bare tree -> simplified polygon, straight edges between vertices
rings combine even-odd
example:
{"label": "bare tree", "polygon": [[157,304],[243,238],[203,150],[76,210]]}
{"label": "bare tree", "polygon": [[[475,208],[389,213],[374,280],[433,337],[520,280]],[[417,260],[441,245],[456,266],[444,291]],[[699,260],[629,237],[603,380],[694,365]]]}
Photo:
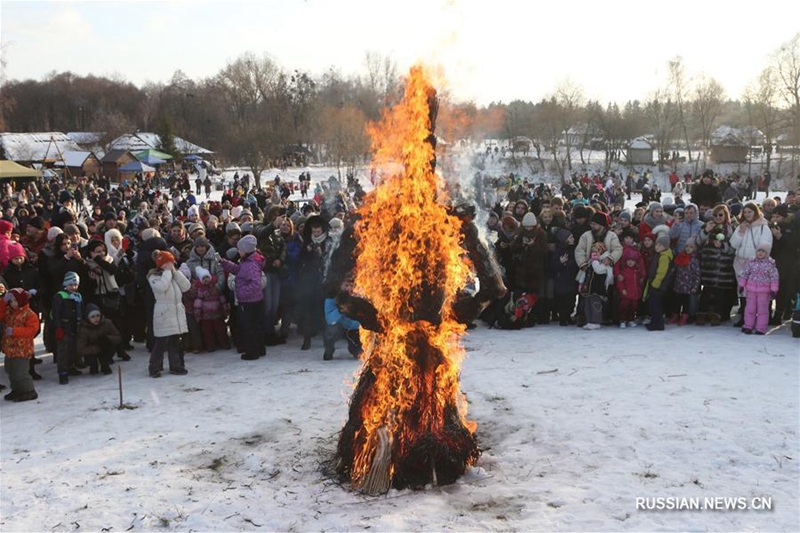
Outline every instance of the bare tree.
{"label": "bare tree", "polygon": [[682,58],[677,56],[669,62],[669,78],[672,89],[673,97],[677,110],[677,120],[687,146],[689,161],[692,162],[693,158],[691,149],[692,145],[689,136],[687,122],[687,113],[685,101],[685,93],[687,92],[685,75],[685,71]]}
{"label": "bare tree", "polygon": [[[701,78],[695,86],[694,89],[692,104],[692,113],[696,122],[699,132],[701,144],[703,151],[703,161],[707,160],[711,134],[721,113],[725,96],[724,90],[721,84],[712,78]],[[697,166],[694,171],[697,173]]]}
{"label": "bare tree", "polygon": [[326,107],[321,111],[320,126],[320,136],[327,150],[328,159],[336,166],[340,179],[342,175],[342,166],[345,166],[346,173],[354,173],[358,163],[365,158],[369,150],[369,141],[365,132],[367,118],[363,111],[353,106],[348,105],[343,107]]}
{"label": "bare tree", "polygon": [[797,147],[800,143],[800,31],[788,42],[780,47],[773,60],[776,77],[780,84],[780,95],[791,109],[792,133],[792,143],[794,147],[792,151],[792,174],[800,181],[800,174],[798,174],[798,152]]}
{"label": "bare tree", "polygon": [[750,126],[759,129],[764,135],[764,148],[766,152],[766,162],[764,171],[770,171],[772,146],[775,138],[780,128],[781,114],[777,106],[779,89],[774,67],[767,66],[761,73],[755,82],[747,87],[744,94],[745,105],[751,120]]}
{"label": "bare tree", "polygon": [[260,175],[269,165],[271,161],[279,157],[287,136],[287,126],[292,123],[289,115],[289,103],[286,87],[286,78],[276,63],[267,54],[260,58],[248,53],[227,65],[216,78],[216,84],[219,90],[220,97],[225,99],[235,134],[231,138],[228,152],[230,156],[245,163],[253,173],[256,187],[261,188]]}
{"label": "bare tree", "polygon": [[658,154],[659,171],[664,171],[664,155],[670,151],[674,137],[679,127],[677,107],[675,103],[670,98],[666,91],[660,89],[655,91],[651,97],[647,100],[644,107],[647,118],[652,129]]}
{"label": "bare tree", "polygon": [[572,170],[571,160],[572,142],[570,136],[566,134],[570,128],[576,125],[583,110],[584,95],[582,87],[569,80],[564,80],[556,88],[554,96],[557,105],[558,117],[563,134],[564,144],[566,152],[565,157],[567,170]]}

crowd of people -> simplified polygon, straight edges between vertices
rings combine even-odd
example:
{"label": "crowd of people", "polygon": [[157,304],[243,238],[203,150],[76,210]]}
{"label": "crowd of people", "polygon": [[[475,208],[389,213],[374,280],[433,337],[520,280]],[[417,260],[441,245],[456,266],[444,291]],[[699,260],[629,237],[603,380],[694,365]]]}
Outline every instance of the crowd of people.
{"label": "crowd of people", "polygon": [[627,193],[622,178],[613,174],[579,177],[563,186],[560,195],[545,184],[520,183],[510,189],[507,202],[498,202],[490,207],[487,228],[501,265],[509,295],[481,315],[491,326],[515,328],[558,321],[562,327],[575,323],[589,331],[611,324],[623,328],[645,325],[648,330],[664,330],[664,324],[718,326],[729,321],[734,307],[738,308],[733,324],[747,334],[766,334],[768,325],[779,325],[790,319],[797,306],[798,276],[800,269],[800,203],[792,190],[782,202],[780,197],[765,197],[761,203],[725,195],[738,176],[718,177],[709,169],[671,196],[644,199],[631,210],[624,208]]}
{"label": "crowd of people", "polygon": [[[361,355],[360,323],[340,308],[338,296],[353,291],[352,271],[332,273],[335,253],[351,246],[358,207],[367,195],[353,177],[345,187],[334,177],[312,185],[309,172],[301,182],[304,202],[290,201],[294,187],[277,177],[262,188],[238,174],[218,201],[209,199],[210,188],[197,181],[194,195],[188,174],[179,172],[169,176],[141,177],[114,187],[103,178],[28,183],[15,190],[8,184],[2,191],[3,217],[0,221],[0,317],[5,369],[12,389],[4,399],[19,402],[38,398],[34,382],[40,379],[33,342],[41,333],[45,351],[54,355],[60,385],[81,374],[110,374],[115,359],[129,361],[133,343],[144,343],[150,354],[148,373],[155,379],[163,374],[186,375],[185,354],[236,349],[247,362],[261,358],[272,348],[286,343],[294,329],[302,350],[309,350],[320,335],[323,360],[333,359],[337,342],[345,341],[348,357]],[[682,193],[662,199],[659,191],[631,210],[623,209],[628,191],[620,176],[577,177],[557,191],[549,186],[511,180],[508,187],[477,194],[479,205],[490,198],[485,233],[507,292],[490,303],[479,316],[492,327],[517,329],[555,321],[564,326],[576,323],[589,331],[613,324],[625,329],[644,323],[649,330],[664,330],[664,324],[717,326],[730,320],[733,307],[739,307],[734,322],[746,333],[765,334],[768,325],[788,321],[797,305],[797,278],[800,267],[800,202],[791,191],[783,202],[769,197],[759,204],[734,197],[724,200],[719,178],[708,170]]]}

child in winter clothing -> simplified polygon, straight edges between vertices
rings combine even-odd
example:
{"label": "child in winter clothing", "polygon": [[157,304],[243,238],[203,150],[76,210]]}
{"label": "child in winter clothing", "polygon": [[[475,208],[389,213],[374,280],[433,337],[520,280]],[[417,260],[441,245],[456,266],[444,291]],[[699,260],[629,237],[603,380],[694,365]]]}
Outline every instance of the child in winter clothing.
{"label": "child in winter clothing", "polygon": [[669,320],[669,324],[677,324],[684,325],[694,320],[697,313],[701,282],[701,267],[695,239],[691,237],[684,245],[684,249],[674,258],[675,269],[673,289],[675,296],[675,312]]}
{"label": "child in winter clothing", "polygon": [[36,314],[28,305],[29,297],[27,292],[16,287],[7,293],[0,302],[0,319],[4,327],[4,334],[2,342],[2,349],[5,354],[4,367],[10,382],[11,392],[5,395],[5,400],[19,402],[34,400],[38,398],[29,370],[30,362],[34,354],[34,339],[39,331],[39,320]]}
{"label": "child in winter clothing", "polygon": [[756,256],[747,262],[739,278],[740,289],[744,292],[747,298],[742,333],[751,334],[754,329],[757,335],[765,335],[770,317],[770,300],[776,297],[779,285],[779,275],[774,259],[769,256],[771,249],[771,243],[759,243],[756,249]]}
{"label": "child in winter clothing", "polygon": [[230,308],[226,297],[219,289],[217,276],[212,274],[207,268],[197,266],[195,270],[195,278],[192,282],[192,287],[189,292],[192,297],[195,320],[199,323],[202,333],[204,350],[211,352],[219,349],[230,349],[230,344],[225,323],[225,319],[229,313]]}
{"label": "child in winter clothing", "polygon": [[[9,263],[2,273],[5,284],[9,289],[17,288],[25,290],[29,296],[29,305],[33,312],[38,316],[42,309],[38,290],[42,285],[39,270],[28,262],[26,252],[22,245],[17,242],[11,242],[8,247],[8,251]],[[31,377],[35,380],[40,380],[41,376],[35,371],[35,364],[41,363],[41,360],[31,357],[29,370]]]}
{"label": "child in winter clothing", "polygon": [[220,261],[225,272],[235,276],[235,288],[234,292],[237,311],[237,329],[242,332],[241,336],[242,360],[255,360],[266,354],[263,322],[263,296],[262,277],[265,261],[263,255],[257,251],[257,239],[251,235],[247,235],[238,241],[236,250],[240,258],[239,262],[235,263],[224,258]]}
{"label": "child in winter clothing", "polygon": [[81,323],[77,337],[77,351],[84,359],[89,366],[91,375],[98,375],[98,363],[103,374],[111,374],[110,365],[113,361],[113,356],[122,341],[121,335],[111,320],[103,316],[99,307],[94,304],[88,304],[86,311],[86,319]]}
{"label": "child in winter clothing", "polygon": [[70,375],[81,375],[81,371],[77,367],[82,364],[76,346],[78,329],[82,318],[82,297],[78,290],[81,278],[75,272],[69,271],[64,276],[61,290],[54,295],[51,310],[57,345],[55,355],[58,366],[59,384],[68,384]]}
{"label": "child in winter clothing", "polygon": [[175,268],[175,256],[169,252],[157,250],[151,254],[156,267],[148,272],[147,278],[155,299],[152,327],[155,341],[150,356],[148,369],[150,377],[157,378],[161,376],[165,350],[168,354],[169,372],[175,375],[186,375],[188,372],[185,366],[184,355],[180,347],[180,336],[188,332],[185,309],[182,300],[182,294],[190,289],[191,283],[179,269]]}
{"label": "child in winter clothing", "polygon": [[647,277],[647,271],[641,255],[636,246],[623,246],[623,253],[620,261],[614,265],[614,274],[616,282],[618,300],[619,328],[633,327],[637,325],[635,321],[637,309]]}
{"label": "child in winter clothing", "polygon": [[[323,360],[332,360],[335,347],[335,341],[343,337],[347,340],[349,352],[354,358],[358,358],[362,351],[362,346],[360,340],[360,323],[353,319],[341,313],[336,303],[336,297],[338,291],[332,291],[324,301],[325,321],[325,326],[323,335],[325,348],[323,356]],[[346,278],[339,287],[339,291],[347,293],[353,292],[353,278]]]}
{"label": "child in winter clothing", "polygon": [[664,331],[663,301],[664,293],[668,290],[674,268],[672,264],[673,254],[670,248],[670,240],[668,235],[662,234],[656,239],[655,250],[657,255],[653,257],[648,268],[648,281],[645,293],[651,318],[651,322],[646,326],[649,331]]}

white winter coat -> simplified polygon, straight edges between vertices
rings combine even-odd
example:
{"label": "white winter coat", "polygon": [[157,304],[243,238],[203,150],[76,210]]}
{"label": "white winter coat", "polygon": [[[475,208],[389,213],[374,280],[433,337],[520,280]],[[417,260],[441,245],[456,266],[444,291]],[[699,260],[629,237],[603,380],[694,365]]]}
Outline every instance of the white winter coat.
{"label": "white winter coat", "polygon": [[762,244],[768,244],[771,249],[773,238],[772,233],[765,218],[761,217],[752,222],[743,235],[739,230],[739,228],[735,229],[730,238],[730,244],[737,251],[734,260],[734,271],[738,280],[747,263],[751,258],[755,257],[758,246]]}
{"label": "white winter coat", "polygon": [[190,289],[191,285],[188,279],[178,270],[159,270],[153,269],[148,275],[148,281],[155,297],[155,303],[153,317],[153,333],[155,337],[164,337],[183,334],[188,332],[186,314],[182,299],[182,294]]}

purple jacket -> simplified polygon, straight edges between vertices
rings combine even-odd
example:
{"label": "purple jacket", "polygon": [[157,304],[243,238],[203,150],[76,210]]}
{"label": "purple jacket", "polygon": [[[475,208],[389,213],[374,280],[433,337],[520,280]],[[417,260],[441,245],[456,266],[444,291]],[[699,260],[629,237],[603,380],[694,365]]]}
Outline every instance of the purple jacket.
{"label": "purple jacket", "polygon": [[739,278],[739,286],[746,291],[751,292],[762,293],[777,292],[779,285],[779,276],[777,267],[773,258],[767,257],[762,260],[755,257],[747,262],[745,267]]}
{"label": "purple jacket", "polygon": [[236,299],[239,304],[246,303],[254,303],[263,301],[263,293],[261,283],[261,278],[265,261],[260,252],[255,251],[237,264],[223,258],[220,261],[224,270],[235,275],[235,293]]}

